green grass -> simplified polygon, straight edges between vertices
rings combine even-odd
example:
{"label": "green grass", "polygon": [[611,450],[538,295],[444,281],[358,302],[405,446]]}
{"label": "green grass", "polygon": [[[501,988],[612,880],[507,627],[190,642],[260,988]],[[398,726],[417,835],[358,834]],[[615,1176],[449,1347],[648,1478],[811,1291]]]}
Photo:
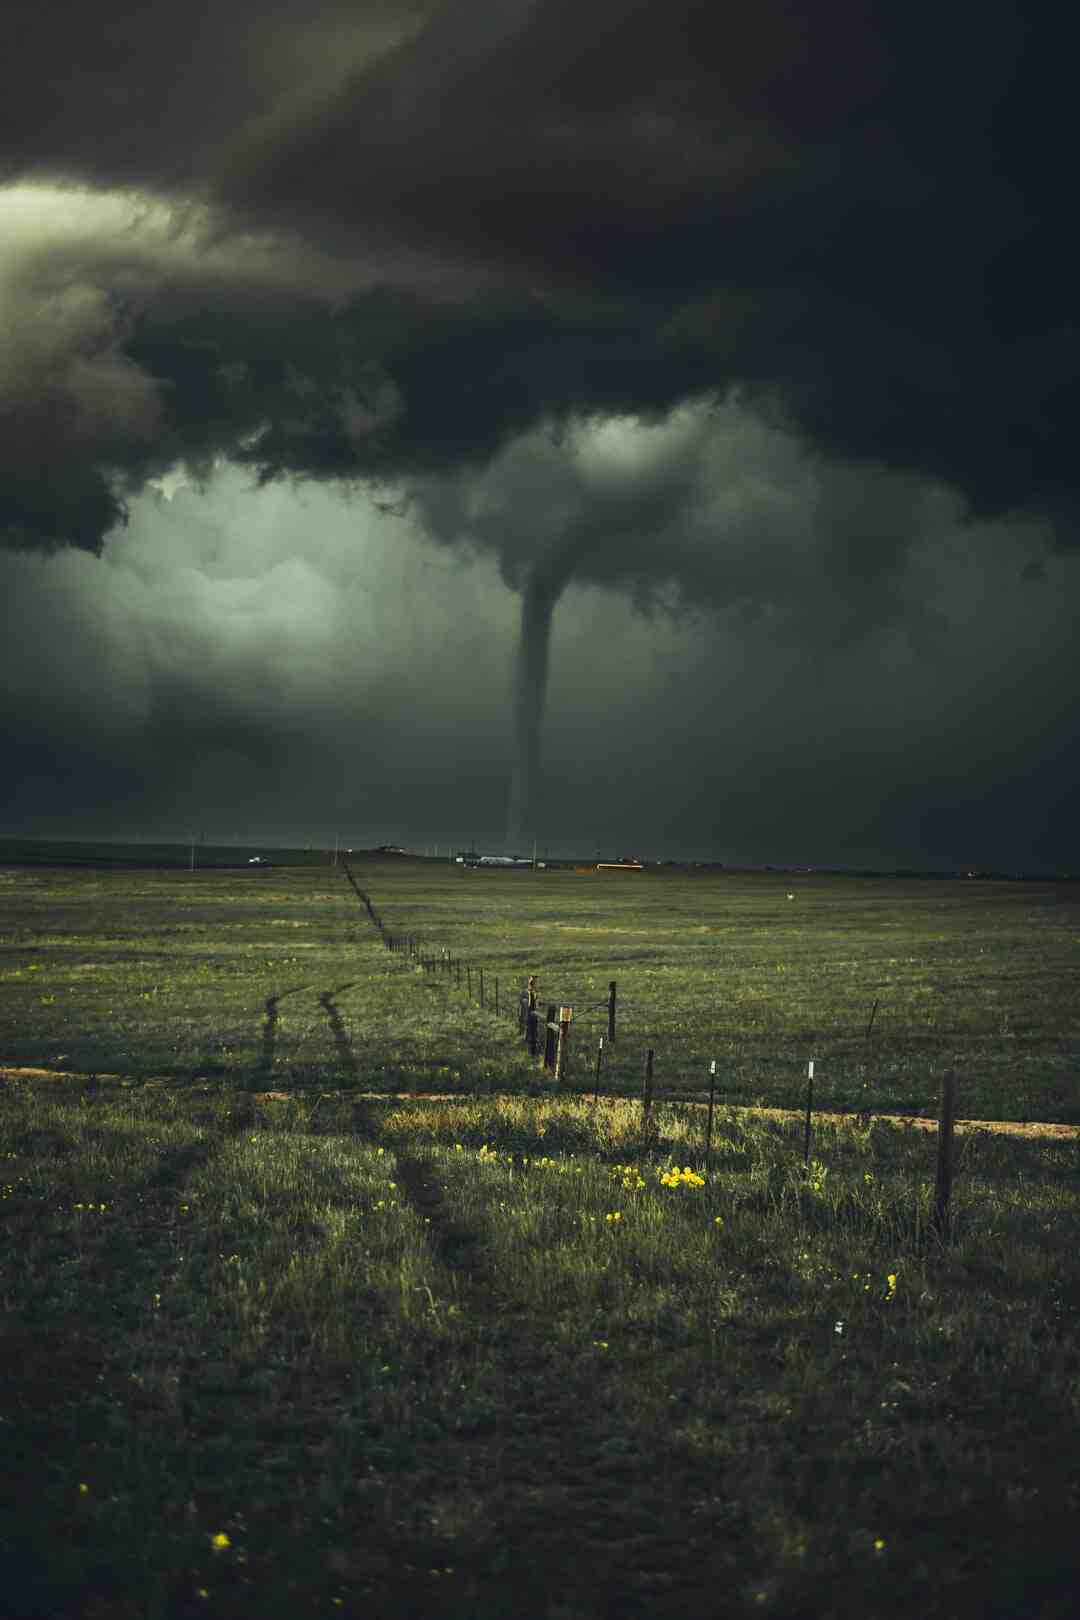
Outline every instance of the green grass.
{"label": "green grass", "polygon": [[[610,979],[618,984],[617,1043],[605,1053],[600,1087],[617,1095],[639,1087],[644,1049],[653,1047],[658,1094],[699,1094],[716,1059],[719,1095],[731,1102],[799,1106],[809,1058],[815,1059],[815,1100],[820,1108],[936,1114],[941,1072],[957,1070],[960,1116],[1080,1122],[1080,1014],[1075,989],[1080,956],[1080,890],[1074,884],[846,879],[833,876],[598,874],[467,871],[442,862],[359,862],[355,874],[390,931],[484,968],[489,1007],[482,1013],[453,975],[428,976],[387,952],[340,870],[306,864],[250,870],[0,869],[0,1062],[187,1081],[324,1086],[361,1076],[378,1090],[524,1083],[530,1071],[507,1030],[515,998],[528,973],[537,974],[541,1002],[575,1006],[569,1086],[581,1092],[591,1086]],[[499,978],[502,1025],[490,1013],[495,978]]]}
{"label": "green grass", "polygon": [[[333,1615],[442,1620],[666,1620],[666,1616],[1065,1617],[1074,1607],[1080,1398],[1078,1141],[960,1135],[950,1243],[928,1236],[935,1137],[886,1119],[818,1121],[804,1171],[801,1125],[722,1106],[705,1170],[702,1111],[661,1096],[646,1132],[637,1100],[539,1090],[511,1026],[386,950],[340,874],[280,869],[259,875],[2,870],[4,1062],[121,1075],[117,1082],[35,1081],[0,1085],[0,1343],[5,1381],[0,1529],[6,1613],[62,1620]],[[751,877],[664,880],[630,895],[569,874],[498,876],[356,867],[383,920],[512,977],[515,961],[553,978],[561,945],[553,914],[598,929],[564,972],[619,980],[629,1042],[646,1005],[646,973],[616,955],[631,925],[668,933],[669,978],[712,985],[707,943],[677,931],[679,906],[727,914],[729,987],[796,927]],[[1076,1033],[1066,987],[1073,946],[1067,890],[972,893],[974,885],[877,886],[819,879],[816,961],[828,967],[903,921],[908,956],[933,922],[973,993],[965,1034],[920,1055],[922,1084],[959,1055],[963,1104],[976,1082],[971,1054],[993,1040],[979,993],[978,951],[1002,962],[1049,895],[1042,957],[1028,951],[1010,994],[1034,1026],[1023,1038],[1069,1078]],[[838,1029],[810,1028],[823,1077],[838,1054],[864,981],[833,972],[826,1007]],[[976,1098],[1016,1117],[1032,1097],[1029,1065],[1020,1060]],[[715,1031],[711,1002],[687,1014],[702,1053]],[[802,1080],[778,1062],[768,1101],[794,1096]],[[739,1045],[769,1074],[766,1039],[748,1028]],[[451,1100],[361,1095],[461,1089]],[[678,1036],[658,998],[650,1028]]]}

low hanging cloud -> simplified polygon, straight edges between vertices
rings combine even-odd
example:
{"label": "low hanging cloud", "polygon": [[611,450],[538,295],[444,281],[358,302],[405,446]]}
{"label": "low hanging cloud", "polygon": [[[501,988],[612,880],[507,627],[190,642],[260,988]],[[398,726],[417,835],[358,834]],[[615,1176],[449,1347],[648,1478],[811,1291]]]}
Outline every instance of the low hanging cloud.
{"label": "low hanging cloud", "polygon": [[193,5],[105,3],[58,35],[47,10],[15,3],[5,79],[1,281],[7,322],[1,529],[9,544],[99,547],[132,493],[173,464],[204,470],[221,454],[266,476],[375,479],[483,462],[534,425],[586,415],[647,416],[737,387],[828,455],[919,474],[957,490],[979,516],[1026,506],[1046,514],[1059,544],[1075,545],[1077,365],[1061,119],[1065,71],[1054,26],[1018,6],[940,12],[831,0],[796,20],[782,0],[732,10],[677,4],[349,4],[318,0],[305,10]]}

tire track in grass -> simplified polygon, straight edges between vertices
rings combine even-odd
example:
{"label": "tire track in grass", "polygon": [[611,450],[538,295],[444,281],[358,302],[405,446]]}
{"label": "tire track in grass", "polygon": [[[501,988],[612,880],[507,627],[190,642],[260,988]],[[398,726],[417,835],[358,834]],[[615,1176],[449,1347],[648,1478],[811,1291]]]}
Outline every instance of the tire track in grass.
{"label": "tire track in grass", "polygon": [[[487,1416],[454,1439],[417,1447],[416,1465],[425,1456],[435,1477],[456,1470],[460,1498],[482,1504],[482,1524],[475,1536],[458,1536],[443,1556],[472,1577],[473,1587],[461,1606],[437,1610],[442,1615],[540,1620],[562,1611],[596,1620],[631,1620],[656,1614],[648,1572],[659,1569],[673,1581],[687,1556],[696,1560],[696,1571],[728,1580],[738,1557],[732,1540],[714,1530],[707,1541],[686,1525],[692,1497],[676,1510],[661,1468],[639,1450],[609,1386],[624,1375],[616,1364],[591,1364],[583,1383],[578,1353],[545,1332],[545,1324],[492,1264],[484,1234],[456,1217],[439,1182],[435,1158],[395,1148],[395,1177],[415,1211],[425,1219],[430,1250],[456,1304],[478,1331],[468,1351],[476,1358],[473,1386],[463,1397]],[[702,1498],[717,1487],[701,1484]]]}

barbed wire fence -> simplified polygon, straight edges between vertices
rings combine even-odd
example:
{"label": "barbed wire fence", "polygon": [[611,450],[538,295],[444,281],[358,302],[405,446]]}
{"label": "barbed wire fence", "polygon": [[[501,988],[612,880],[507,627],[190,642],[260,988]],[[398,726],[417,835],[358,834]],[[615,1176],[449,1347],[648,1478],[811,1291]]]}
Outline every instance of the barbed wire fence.
{"label": "barbed wire fence", "polygon": [[[483,1010],[513,1021],[531,1056],[562,1086],[569,1079],[571,1025],[576,1017],[573,1004],[548,1002],[541,1012],[536,975],[528,975],[525,985],[515,992],[500,991],[500,976],[488,974],[486,984],[484,969],[453,955],[448,947],[431,948],[414,936],[389,932],[367,894],[358,886],[347,860],[343,860],[345,875],[389,952],[403,957],[425,973],[463,988],[468,1000]],[[934,1200],[926,1235],[943,1248],[951,1234],[950,1201],[955,1170],[953,1141],[956,1112],[956,1073],[950,1069],[942,1076],[939,1104]],[[606,1012],[606,1030],[597,1037],[592,1089],[595,1103],[599,1101],[605,1051],[609,1056],[616,1043],[617,983],[613,980],[604,1001],[579,1005],[578,1012]],[[655,1137],[656,1123],[653,1113],[655,1050],[649,1046],[643,1053],[641,1098],[643,1139]],[[811,1169],[814,1061],[809,1059],[802,1161],[808,1175]],[[708,1075],[708,1115],[705,1142],[706,1174],[709,1169],[717,1066],[713,1060]],[[864,1110],[855,1116],[864,1128],[869,1125],[871,1115]],[[625,1096],[621,1088],[611,1095]],[[869,1025],[878,1007],[876,1000]]]}

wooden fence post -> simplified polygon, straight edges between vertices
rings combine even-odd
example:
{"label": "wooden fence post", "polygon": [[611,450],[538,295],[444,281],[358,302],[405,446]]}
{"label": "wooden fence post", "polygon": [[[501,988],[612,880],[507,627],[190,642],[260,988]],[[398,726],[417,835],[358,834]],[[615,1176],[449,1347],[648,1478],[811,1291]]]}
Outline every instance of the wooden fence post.
{"label": "wooden fence post", "polygon": [[545,1045],[543,1065],[546,1070],[555,1069],[555,1051],[556,1031],[554,1027],[557,1010],[555,1004],[548,1004],[545,1023]]}
{"label": "wooden fence post", "polygon": [[642,1100],[643,1104],[643,1126],[647,1126],[650,1118],[653,1092],[653,1074],[654,1050],[650,1048],[646,1051],[644,1063]]}
{"label": "wooden fence post", "polygon": [[570,1024],[573,1016],[573,1009],[569,1006],[562,1006],[559,1010],[559,1020],[558,1047],[556,1065],[556,1081],[562,1083],[565,1078],[568,1055],[569,1033]]}
{"label": "wooden fence post", "polygon": [[810,1147],[813,1088],[814,1061],[809,1059],[804,1150],[804,1165],[808,1166]]}
{"label": "wooden fence post", "polygon": [[608,1011],[608,1038],[609,1044],[614,1044],[615,1040],[616,1016],[616,981],[610,981],[609,986]]}
{"label": "wooden fence post", "polygon": [[946,1071],[942,1078],[938,1136],[938,1151],[934,1207],[931,1222],[931,1229],[942,1243],[947,1241],[949,1230],[949,1207],[952,1178],[952,1146],[956,1101],[956,1076],[954,1071]]}

